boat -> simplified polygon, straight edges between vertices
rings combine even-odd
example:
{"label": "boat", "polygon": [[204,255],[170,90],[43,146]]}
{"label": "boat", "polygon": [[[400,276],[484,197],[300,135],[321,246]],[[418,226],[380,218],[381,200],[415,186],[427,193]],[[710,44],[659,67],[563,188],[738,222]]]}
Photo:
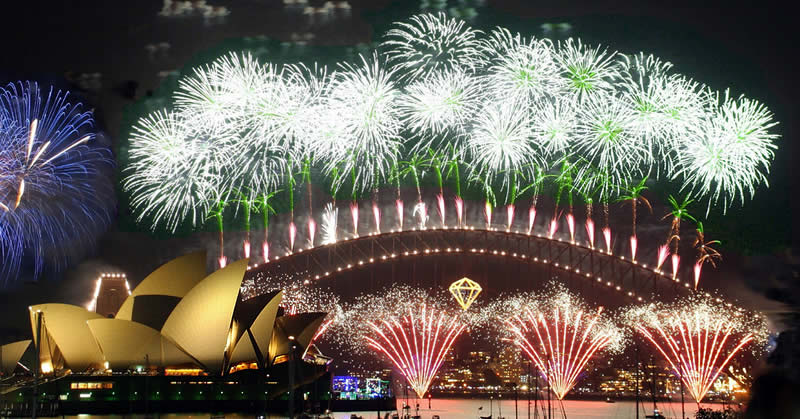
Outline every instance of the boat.
{"label": "boat", "polygon": [[653,414],[651,415],[646,415],[645,418],[648,419],[667,419],[661,413],[658,409],[654,409]]}
{"label": "boat", "polygon": [[607,403],[615,403],[615,400],[614,400],[609,397],[607,397],[605,401]]}

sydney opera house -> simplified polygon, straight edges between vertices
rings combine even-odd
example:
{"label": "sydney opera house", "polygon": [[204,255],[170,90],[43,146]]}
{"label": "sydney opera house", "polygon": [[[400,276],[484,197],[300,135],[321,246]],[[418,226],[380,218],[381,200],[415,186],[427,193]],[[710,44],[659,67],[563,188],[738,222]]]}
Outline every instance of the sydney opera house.
{"label": "sydney opera house", "polygon": [[[32,339],[1,346],[0,353],[2,364],[2,405],[6,410],[28,409],[35,392],[39,410],[57,407],[61,413],[80,413],[162,411],[243,411],[280,410],[289,403],[290,396],[299,403],[318,403],[328,397],[330,378],[326,366],[330,360],[317,351],[312,341],[327,313],[285,314],[281,305],[282,291],[278,290],[245,300],[240,292],[248,261],[241,260],[211,274],[206,275],[206,254],[199,252],[172,260],[147,276],[127,297],[113,316],[100,314],[83,307],[56,303],[35,305],[29,308]],[[39,374],[32,369],[38,357]],[[19,362],[27,354],[34,361]],[[29,369],[28,374],[15,374],[21,369]]]}

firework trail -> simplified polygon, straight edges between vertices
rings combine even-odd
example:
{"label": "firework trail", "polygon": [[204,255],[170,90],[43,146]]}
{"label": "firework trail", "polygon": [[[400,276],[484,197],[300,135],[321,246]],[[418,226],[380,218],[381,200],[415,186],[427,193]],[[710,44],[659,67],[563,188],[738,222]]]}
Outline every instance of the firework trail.
{"label": "firework trail", "polygon": [[622,340],[621,332],[602,315],[602,308],[590,310],[580,299],[557,287],[555,292],[551,292],[546,298],[537,298],[526,302],[509,318],[504,321],[513,341],[529,357],[549,383],[559,401],[573,388],[587,364],[598,351],[618,349]]}
{"label": "firework trail", "polygon": [[610,227],[605,227],[602,229],[602,233],[605,241],[607,253],[611,254],[611,231]]}
{"label": "firework trail", "polygon": [[97,141],[92,112],[83,112],[81,104],[73,102],[66,91],[42,90],[35,82],[21,82],[0,87],[0,266],[0,277],[6,283],[20,275],[22,259],[33,261],[33,274],[36,278],[46,267],[58,272],[95,244],[97,238],[109,225],[114,200],[112,186],[107,176],[113,165],[110,150]]}
{"label": "firework trail", "polygon": [[767,337],[766,322],[763,315],[748,313],[708,297],[691,297],[672,304],[654,304],[632,308],[626,314],[629,324],[654,346],[684,383],[697,403],[701,402],[718,376],[738,353],[748,345],[756,351],[762,349]]}
{"label": "firework trail", "polygon": [[368,345],[389,358],[393,364],[406,379],[419,398],[423,398],[445,360],[446,356],[456,339],[466,327],[465,323],[458,321],[458,316],[451,316],[444,312],[428,306],[423,303],[418,310],[409,310],[402,318],[390,317],[386,320],[377,322],[369,321],[370,335],[364,337]]}
{"label": "firework trail", "polygon": [[491,229],[492,219],[492,207],[491,203],[487,200],[484,207],[484,212],[486,223],[486,227],[487,229]]}

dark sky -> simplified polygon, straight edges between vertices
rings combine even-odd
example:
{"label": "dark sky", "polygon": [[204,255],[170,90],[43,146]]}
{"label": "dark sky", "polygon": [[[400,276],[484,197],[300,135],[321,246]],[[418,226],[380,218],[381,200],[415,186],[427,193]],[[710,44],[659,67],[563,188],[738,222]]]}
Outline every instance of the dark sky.
{"label": "dark sky", "polygon": [[[83,0],[79,1],[18,1],[3,5],[4,18],[0,30],[3,48],[0,58],[0,83],[24,78],[56,83],[68,88],[82,87],[85,98],[97,108],[99,118],[115,143],[123,107],[133,101],[126,94],[139,98],[159,85],[159,73],[177,70],[191,57],[229,38],[263,35],[285,41],[307,33],[314,34],[311,44],[344,45],[373,40],[375,23],[386,24],[385,12],[414,11],[419,2],[393,2],[386,0],[351,1],[352,10],[338,12],[333,19],[310,18],[301,11],[285,7],[281,0],[207,0],[211,5],[228,7],[230,16],[207,20],[200,16],[159,17],[162,0]],[[595,43],[602,43],[625,52],[649,51],[673,61],[679,69],[692,69],[686,73],[719,89],[731,84],[737,94],[742,92],[767,104],[776,114],[782,139],[771,177],[773,188],[758,193],[772,196],[745,216],[775,218],[775,223],[753,223],[754,229],[791,231],[791,244],[800,232],[800,223],[793,221],[798,210],[795,138],[797,134],[796,105],[799,92],[794,65],[798,33],[793,14],[779,2],[763,1],[738,5],[734,2],[660,1],[552,1],[500,0],[487,2],[486,8],[515,18],[535,36],[541,21],[573,22],[573,35]],[[163,262],[213,240],[211,235],[199,234],[189,238],[158,240],[140,232],[121,232],[114,229],[102,239],[98,254],[65,273],[63,280],[56,283],[22,285],[13,290],[0,291],[1,342],[3,328],[24,318],[26,305],[42,302],[85,303],[97,274],[106,269],[126,271],[134,283]],[[796,271],[798,255],[787,252],[767,252],[749,257],[734,255],[710,282],[757,307],[772,310],[775,306],[756,294],[766,292],[776,276]],[[169,44],[150,54],[146,45]],[[132,91],[129,81],[133,81],[139,86]],[[632,23],[653,22],[652,26]]]}

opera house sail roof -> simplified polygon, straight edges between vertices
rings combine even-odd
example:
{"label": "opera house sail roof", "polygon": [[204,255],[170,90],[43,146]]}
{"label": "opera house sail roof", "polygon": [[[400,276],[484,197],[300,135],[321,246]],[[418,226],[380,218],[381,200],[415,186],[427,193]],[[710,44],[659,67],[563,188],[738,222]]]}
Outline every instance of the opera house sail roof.
{"label": "opera house sail roof", "polygon": [[[146,277],[131,293],[122,305],[115,318],[106,318],[83,307],[64,304],[41,304],[30,307],[31,326],[42,372],[126,371],[141,367],[201,369],[210,374],[225,374],[238,364],[255,365],[259,368],[269,367],[290,350],[289,339],[295,339],[301,350],[305,350],[327,313],[305,313],[289,316],[279,316],[282,293],[279,289],[244,301],[239,291],[249,262],[245,259],[237,261],[206,276],[206,252],[198,252],[180,257],[165,264]],[[2,347],[2,366],[4,372],[15,365],[28,345],[18,342]]]}

